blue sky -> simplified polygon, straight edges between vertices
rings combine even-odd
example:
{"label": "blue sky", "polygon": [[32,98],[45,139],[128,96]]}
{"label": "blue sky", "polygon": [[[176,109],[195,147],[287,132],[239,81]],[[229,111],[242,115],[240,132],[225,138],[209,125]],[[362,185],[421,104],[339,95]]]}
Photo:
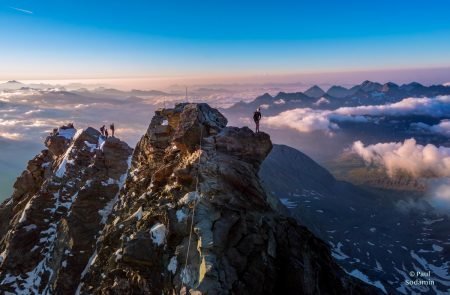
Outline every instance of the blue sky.
{"label": "blue sky", "polygon": [[0,0],[0,79],[62,79],[146,77],[226,76],[280,74],[381,69],[445,67],[450,66],[450,2],[445,0],[418,1],[414,0],[382,1],[220,1],[151,1],[72,1]]}

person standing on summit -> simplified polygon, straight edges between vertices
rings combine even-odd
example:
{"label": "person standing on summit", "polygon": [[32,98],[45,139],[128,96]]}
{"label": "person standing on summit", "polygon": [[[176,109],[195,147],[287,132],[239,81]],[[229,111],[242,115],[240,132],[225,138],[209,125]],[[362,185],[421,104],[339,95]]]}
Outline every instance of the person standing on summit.
{"label": "person standing on summit", "polygon": [[259,133],[259,123],[261,119],[262,115],[261,116],[260,108],[257,108],[255,112],[254,113],[253,117],[256,127],[256,133]]}
{"label": "person standing on summit", "polygon": [[100,131],[102,136],[106,135],[105,134],[105,125],[101,126],[103,127],[100,127]]}
{"label": "person standing on summit", "polygon": [[113,122],[111,125],[110,123],[111,135],[113,137],[114,137],[115,127]]}

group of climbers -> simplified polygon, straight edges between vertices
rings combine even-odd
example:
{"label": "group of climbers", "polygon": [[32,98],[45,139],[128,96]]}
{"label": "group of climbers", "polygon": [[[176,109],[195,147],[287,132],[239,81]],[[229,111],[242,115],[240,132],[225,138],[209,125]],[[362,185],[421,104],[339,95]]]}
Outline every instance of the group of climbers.
{"label": "group of climbers", "polygon": [[[261,132],[259,130],[259,123],[262,117],[262,116],[259,106],[254,113],[253,115],[253,119],[255,123],[256,127],[255,132],[257,133]],[[99,128],[101,135],[108,139],[109,136],[109,132],[107,128],[104,125]],[[111,136],[114,137],[115,131],[115,127],[114,123],[111,123],[109,127],[110,127],[111,132]],[[74,127],[73,123],[69,123],[68,125],[63,127],[64,128],[74,128]],[[57,129],[53,129],[53,134],[57,134]]]}
{"label": "group of climbers", "polygon": [[[107,138],[108,138],[109,134],[108,130],[105,126],[104,124],[100,129],[101,135]],[[115,129],[114,123],[112,123],[110,124],[111,136],[114,137]]]}

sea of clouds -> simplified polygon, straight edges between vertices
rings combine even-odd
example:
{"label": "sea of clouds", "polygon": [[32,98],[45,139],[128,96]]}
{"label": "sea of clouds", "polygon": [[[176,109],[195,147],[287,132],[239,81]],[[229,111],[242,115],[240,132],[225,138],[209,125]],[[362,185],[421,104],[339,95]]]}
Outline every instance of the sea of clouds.
{"label": "sea of clouds", "polygon": [[[155,110],[161,107],[171,107],[177,103],[186,101],[184,86],[174,86],[160,95],[142,96],[136,96],[126,91],[118,91],[86,85],[58,86],[47,84],[7,84],[0,84],[0,171],[0,201],[11,194],[13,182],[25,167],[27,162],[44,148],[44,140],[53,129],[68,123],[74,123],[76,128],[99,127],[106,124],[107,128],[110,123],[115,123],[116,135],[133,147],[146,130]],[[189,87],[187,101],[192,102],[207,102],[214,107],[227,107],[238,101],[249,101],[261,93],[267,92],[274,93],[280,90],[276,85],[246,85],[216,85]],[[294,84],[289,90],[298,90]]]}
{"label": "sea of clouds", "polygon": [[40,90],[25,89],[12,91],[0,91],[0,168],[1,172],[0,187],[0,201],[11,194],[14,180],[26,166],[26,162],[45,148],[43,144],[45,139],[52,129],[68,123],[73,122],[76,128],[86,128],[90,126],[98,128],[104,124],[108,127],[110,123],[115,123],[117,136],[125,140],[132,148],[145,131],[157,105],[151,100],[135,97],[122,96],[110,97],[89,92],[83,93],[77,93],[56,89]]}
{"label": "sea of clouds", "polygon": [[[379,105],[371,105],[352,107],[341,107],[334,110],[320,110],[308,108],[298,108],[282,112],[277,115],[265,118],[264,123],[273,128],[289,128],[294,129],[300,132],[310,132],[318,130],[331,135],[339,128],[339,122],[347,121],[360,122],[367,122],[374,117],[387,116],[421,115],[435,117],[440,117],[449,116],[450,112],[450,96],[439,96],[435,97],[411,98],[406,98],[398,102]],[[445,134],[449,132],[450,124],[448,121],[442,121],[440,125],[436,126],[429,126],[421,125],[422,129],[429,127],[431,131],[438,132]]]}
{"label": "sea of clouds", "polygon": [[379,143],[365,146],[361,141],[354,142],[352,146],[352,151],[358,155],[370,164],[374,164],[385,167],[389,176],[394,176],[397,171],[405,171],[418,178],[433,178],[450,177],[450,148],[441,146],[436,146],[432,144],[422,145],[418,144],[414,138],[399,142]]}
{"label": "sea of clouds", "polygon": [[[411,130],[443,135],[450,138],[450,96],[438,96],[436,97],[406,98],[398,102],[379,105],[369,105],[353,107],[341,107],[334,110],[318,110],[307,108],[298,108],[282,112],[277,115],[266,118],[265,123],[270,127],[279,129],[288,128],[304,133],[319,131],[331,136],[340,129],[339,122],[363,122],[376,121],[380,117],[396,117],[416,115],[427,116],[440,119],[439,124],[429,125],[422,122],[415,122],[410,125]],[[389,177],[393,177],[399,171],[407,172],[416,178],[424,180],[427,184],[427,200],[436,208],[440,210],[450,210],[450,146],[441,146],[431,143],[423,145],[417,143],[415,137],[399,142],[382,142],[367,145],[358,140],[351,143],[350,150],[363,159],[368,164],[384,168]]]}

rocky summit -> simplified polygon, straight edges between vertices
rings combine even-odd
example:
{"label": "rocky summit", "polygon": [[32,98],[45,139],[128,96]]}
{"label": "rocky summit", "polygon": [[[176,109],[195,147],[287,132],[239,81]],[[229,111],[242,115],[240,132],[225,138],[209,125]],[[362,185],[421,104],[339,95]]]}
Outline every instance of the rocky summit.
{"label": "rocky summit", "polygon": [[91,128],[84,130],[77,130],[71,126],[63,126],[48,136],[45,142],[47,148],[29,162],[26,169],[15,183],[13,195],[0,206],[0,286],[1,294],[75,294],[82,273],[95,249],[96,242],[118,196],[119,190],[125,180],[132,149],[124,142],[116,138],[103,139],[99,132]]}
{"label": "rocky summit", "polygon": [[45,140],[48,148],[29,163],[27,169],[17,180],[13,196],[0,206],[1,260],[0,290],[12,294],[372,294],[377,294],[377,290],[348,275],[333,261],[328,246],[293,219],[281,213],[274,199],[264,191],[258,177],[259,167],[272,148],[270,137],[264,133],[255,133],[248,128],[227,127],[227,120],[221,113],[205,104],[193,104],[183,103],[169,109],[158,110],[130,158],[131,148],[116,138],[102,139],[98,132],[90,128],[84,131],[73,131],[60,130]]}

